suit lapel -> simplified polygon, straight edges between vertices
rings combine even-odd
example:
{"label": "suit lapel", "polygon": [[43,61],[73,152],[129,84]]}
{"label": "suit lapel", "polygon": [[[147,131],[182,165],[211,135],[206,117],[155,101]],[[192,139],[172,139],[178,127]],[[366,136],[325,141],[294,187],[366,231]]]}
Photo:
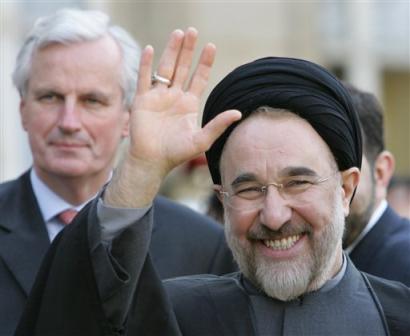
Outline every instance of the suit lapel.
{"label": "suit lapel", "polygon": [[395,224],[397,220],[392,211],[391,208],[388,207],[372,229],[369,231],[362,241],[354,248],[352,252],[349,256],[358,269],[367,269],[369,264],[372,264],[374,255],[378,252],[384,241],[391,233],[395,228]]}
{"label": "suit lapel", "polygon": [[27,295],[30,290],[43,257],[50,244],[45,225],[32,189],[28,172],[18,179],[10,183],[10,187],[2,197],[0,207],[0,212],[3,216],[0,220],[0,253],[0,257],[4,262],[16,281]]}

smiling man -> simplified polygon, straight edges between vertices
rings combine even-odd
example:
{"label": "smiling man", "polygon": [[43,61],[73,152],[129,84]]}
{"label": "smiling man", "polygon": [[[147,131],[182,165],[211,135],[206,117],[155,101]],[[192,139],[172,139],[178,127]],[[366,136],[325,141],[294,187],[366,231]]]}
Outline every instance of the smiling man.
{"label": "smiling man", "polygon": [[[347,91],[337,79],[322,67],[304,60],[272,57],[257,60],[239,67],[225,77],[209,95],[203,115],[203,127],[198,127],[199,100],[207,82],[215,51],[213,45],[207,45],[201,54],[199,63],[190,80],[188,75],[195,38],[189,29],[184,37],[180,32],[173,32],[158,67],[158,74],[173,81],[151,81],[153,49],[147,46],[142,56],[136,102],[131,117],[131,143],[121,165],[102,198],[91,206],[52,248],[46,260],[17,335],[25,335],[25,330],[37,335],[58,333],[62,335],[78,334],[91,335],[111,334],[140,335],[244,335],[405,335],[410,328],[410,289],[401,284],[361,273],[343,252],[342,245],[345,218],[359,181],[362,152],[360,125]],[[225,276],[202,275],[165,280],[162,287],[152,269],[147,247],[152,221],[151,204],[162,180],[173,167],[205,151],[216,191],[224,206],[227,238],[241,271]],[[106,213],[114,214],[126,228],[113,239],[112,259],[96,258],[92,248],[82,242],[96,240],[93,232],[108,224]],[[122,280],[116,287],[108,286],[99,276],[102,270]],[[69,259],[72,264],[63,271],[58,263]],[[140,142],[149,134],[155,134],[147,145]],[[75,300],[76,287],[81,295],[81,302]],[[126,220],[127,215],[135,211],[134,220]]]}
{"label": "smiling man", "polygon": [[[305,293],[317,290],[340,270],[342,263],[342,254],[339,248],[343,230],[344,215],[348,212],[348,201],[358,174],[356,169],[345,176],[345,182],[337,171],[337,166],[327,145],[306,121],[290,112],[265,107],[257,109],[251,117],[236,128],[227,141],[221,159],[222,184],[227,191],[220,190],[221,199],[225,206],[225,222],[228,242],[245,276],[270,296],[283,300],[292,300]],[[338,183],[342,183],[345,187],[335,194]],[[304,148],[301,143],[309,143],[309,152]],[[311,205],[312,199],[317,203],[314,209]],[[320,155],[323,160],[316,160]]]}

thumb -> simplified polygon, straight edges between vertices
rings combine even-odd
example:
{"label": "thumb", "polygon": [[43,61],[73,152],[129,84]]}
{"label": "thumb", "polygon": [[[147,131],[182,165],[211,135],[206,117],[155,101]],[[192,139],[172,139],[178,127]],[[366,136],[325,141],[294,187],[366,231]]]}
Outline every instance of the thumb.
{"label": "thumb", "polygon": [[202,151],[205,151],[209,149],[211,145],[215,142],[217,138],[221,136],[226,129],[235,122],[241,119],[242,115],[240,111],[236,110],[228,110],[218,115],[210,121],[203,127],[198,135],[197,142]]}

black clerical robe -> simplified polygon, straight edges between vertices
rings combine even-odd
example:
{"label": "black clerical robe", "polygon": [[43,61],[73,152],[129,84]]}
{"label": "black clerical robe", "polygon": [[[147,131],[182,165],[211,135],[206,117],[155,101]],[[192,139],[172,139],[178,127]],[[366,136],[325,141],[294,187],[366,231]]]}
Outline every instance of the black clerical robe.
{"label": "black clerical robe", "polygon": [[[132,248],[122,252],[132,251],[130,260],[135,260],[135,252],[140,260],[135,270],[132,263],[128,264],[126,254],[117,255],[116,260],[106,265],[107,269],[117,274],[117,281],[108,286],[109,292],[102,293],[97,284],[88,236],[94,230],[88,230],[87,222],[93,224],[95,220],[95,202],[78,216],[75,222],[56,240],[46,258],[28,302],[27,308],[19,325],[16,335],[61,336],[84,335],[90,336],[111,335],[164,335],[168,336],[181,335],[189,336],[214,335],[252,336],[261,335],[259,314],[272,312],[272,318],[281,321],[281,325],[272,325],[273,332],[282,335],[340,335],[344,333],[351,335],[367,335],[370,331],[379,334],[399,336],[410,334],[410,289],[402,284],[369,276],[370,281],[349,262],[346,272],[340,283],[328,292],[307,294],[302,300],[284,303],[261,296],[267,305],[257,308],[252,302],[253,291],[246,287],[242,275],[238,273],[227,276],[198,276],[173,279],[161,284],[148,255],[148,248]],[[148,222],[152,221],[153,214],[149,213],[122,234],[124,245],[133,246],[134,235],[139,235],[138,227],[150,233]],[[114,256],[107,256],[107,262]]]}
{"label": "black clerical robe", "polygon": [[[239,273],[235,273],[228,276],[217,277],[210,275],[195,276],[166,280],[164,284],[173,306],[179,326],[183,335],[236,335],[240,336],[257,335],[316,335],[390,335],[383,310],[373,291],[368,287],[368,283],[349,260],[347,270],[341,281],[331,290],[323,292],[319,291],[307,294],[296,300],[285,302],[269,298],[265,294],[254,289],[250,283]],[[410,310],[410,302],[401,307]],[[410,328],[410,319],[404,319],[406,325]],[[403,291],[408,296],[408,291],[403,287]],[[402,301],[396,294],[395,300]]]}

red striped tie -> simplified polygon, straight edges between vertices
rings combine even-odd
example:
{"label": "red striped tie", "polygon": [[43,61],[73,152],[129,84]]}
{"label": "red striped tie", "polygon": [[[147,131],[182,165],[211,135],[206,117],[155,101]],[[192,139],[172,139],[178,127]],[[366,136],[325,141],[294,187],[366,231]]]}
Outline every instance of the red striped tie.
{"label": "red striped tie", "polygon": [[58,216],[58,218],[62,223],[66,225],[70,224],[74,217],[77,215],[78,211],[77,211],[73,209],[69,209],[62,211]]}

